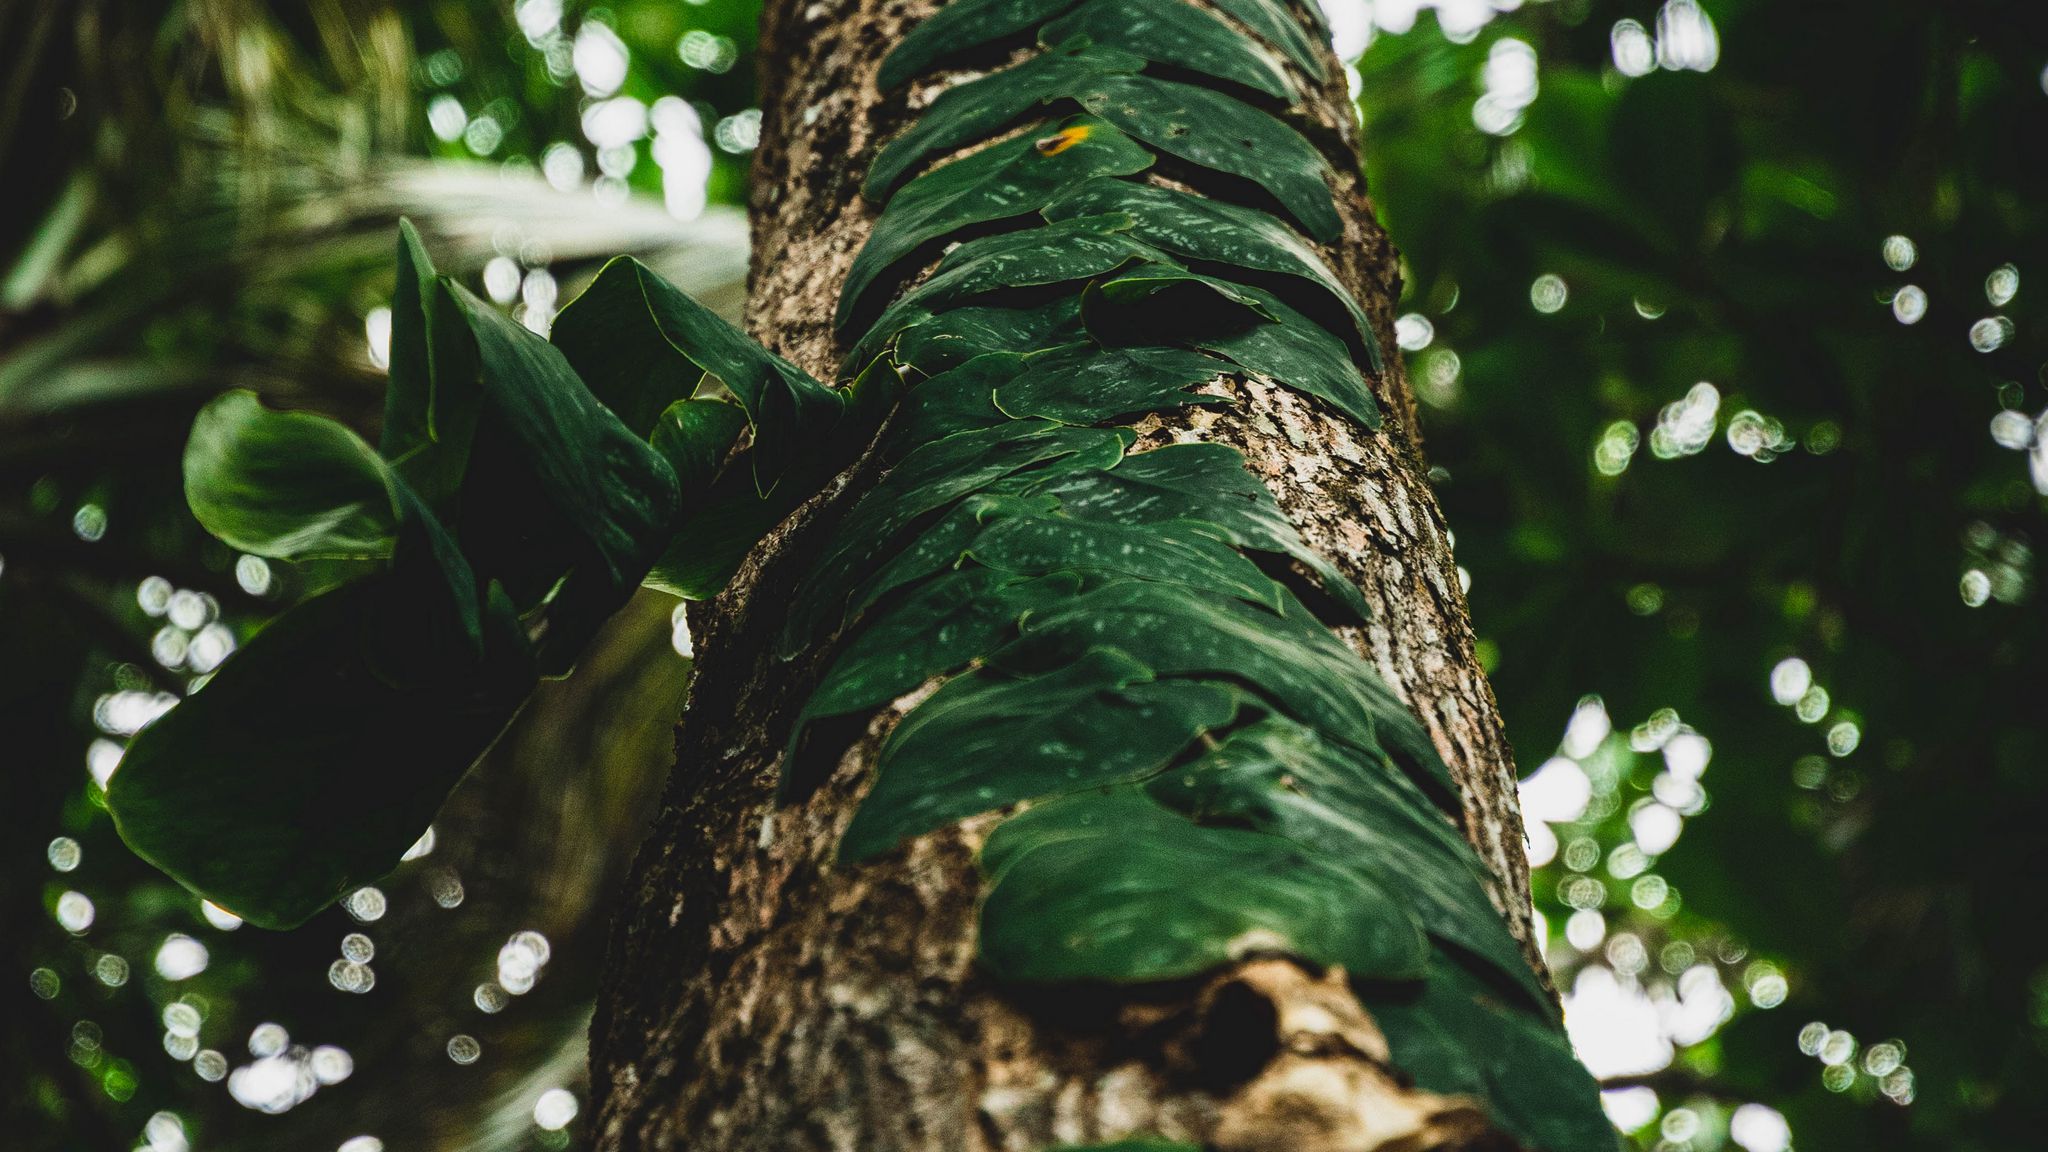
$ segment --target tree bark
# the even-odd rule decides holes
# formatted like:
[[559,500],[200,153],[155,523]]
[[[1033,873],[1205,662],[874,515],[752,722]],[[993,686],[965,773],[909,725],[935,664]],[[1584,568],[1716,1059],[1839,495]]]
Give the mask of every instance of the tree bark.
[[[874,466],[858,462],[757,549],[727,592],[691,612],[698,654],[692,700],[677,733],[677,766],[617,924],[592,1039],[596,1145],[609,1149],[1027,1150],[1149,1133],[1226,1150],[1507,1148],[1471,1102],[1418,1091],[1386,1068],[1384,1040],[1341,978],[1264,958],[1185,984],[1022,993],[990,982],[975,966],[976,847],[993,821],[978,817],[862,866],[835,864],[833,851],[871,775],[875,751],[906,703],[877,714],[822,787],[798,806],[776,805],[778,760],[823,654],[781,661],[771,642],[825,527],[877,479]],[[1237,403],[1141,420],[1139,448],[1189,439],[1238,447],[1309,542],[1359,583],[1372,607],[1371,623],[1343,634],[1420,717],[1463,791],[1463,830],[1493,874],[1495,902],[1536,968],[1514,771],[1491,692],[1473,656],[1472,633],[1442,517],[1424,478],[1410,394],[1397,362],[1373,385],[1389,417],[1376,433],[1352,426],[1300,394],[1239,377],[1215,385]],[[878,94],[875,68],[906,29],[937,7],[928,0],[769,0],[763,26],[764,121],[752,193],[755,243],[748,325],[759,340],[827,380],[842,354],[830,322],[840,286],[878,211],[858,194],[866,162],[941,86]],[[1353,113],[1335,62],[1303,104],[1306,128],[1337,169],[1344,239],[1322,249],[1389,347],[1398,264],[1364,194]]]

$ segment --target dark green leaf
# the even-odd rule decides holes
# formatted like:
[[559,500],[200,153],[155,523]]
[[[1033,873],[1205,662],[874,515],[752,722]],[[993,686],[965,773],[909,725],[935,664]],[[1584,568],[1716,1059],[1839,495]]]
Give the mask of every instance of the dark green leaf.
[[677,481],[666,461],[594,398],[553,345],[457,287],[482,365],[486,402],[464,488],[460,542],[482,578],[501,580],[520,609],[549,603],[549,623],[543,659],[551,671],[563,670],[599,625],[631,594],[668,542],[678,508]]
[[[1321,44],[1305,31],[1294,7],[1283,0],[1214,0],[1216,8],[1238,20],[1268,42],[1281,49],[1311,78],[1320,80],[1326,75],[1322,53],[1327,43],[1326,29]],[[1319,7],[1312,3],[1301,6],[1310,13],[1310,20],[1321,27]]]
[[991,569],[975,567],[941,573],[865,624],[836,659],[831,671],[806,706],[806,717],[826,717],[874,708],[921,685],[928,678],[957,671],[1010,635],[1018,617],[1026,611],[1051,605],[1079,590],[1079,579],[1071,574],[1024,578]]
[[1540,1152],[1615,1152],[1620,1139],[1600,1106],[1597,1085],[1576,1058],[1566,1037],[1548,1018],[1499,1001],[1489,983],[1442,953],[1432,958],[1426,979],[1419,983],[1365,991],[1366,1006],[1387,1036],[1395,1065],[1414,1077],[1419,1086],[1437,1093],[1470,1095],[1485,1101],[1494,1121],[1525,1146]]
[[1245,179],[1278,201],[1315,240],[1334,243],[1343,231],[1330,186],[1332,174],[1321,154],[1290,125],[1229,95],[1201,87],[1140,75],[1100,77],[1075,94],[1082,106],[1138,139],[1191,163]]
[[999,517],[972,542],[966,553],[981,564],[1018,573],[1039,574],[1060,571],[1095,572],[1190,587],[1234,596],[1277,612],[1283,610],[1285,591],[1237,551],[1201,532],[1205,525],[1165,522],[1133,527],[1071,519],[1054,515],[1011,515]]
[[909,329],[898,338],[895,359],[930,376],[957,366],[978,355],[995,352],[1026,353],[1071,342],[1082,334],[1079,315],[1081,301],[1075,296],[1065,294],[1043,304],[1025,308],[971,306],[953,309]]
[[284,560],[385,558],[391,554],[399,526],[398,479],[372,448],[345,425],[317,414],[268,410],[251,391],[231,391],[213,400],[196,416],[183,458],[184,491],[195,518],[212,534],[243,552]]
[[1028,132],[922,174],[896,193],[849,270],[838,304],[835,326],[845,332],[859,315],[862,299],[878,278],[927,244],[964,228],[1038,211],[1069,187],[1094,176],[1133,174],[1151,165],[1154,156],[1105,122],[1084,115],[1043,133]]
[[[989,138],[1044,103],[1076,90],[1089,79],[1106,73],[1138,71],[1145,63],[1143,56],[1094,43],[1083,37],[1057,45],[1012,67],[943,91],[910,127],[877,155],[863,186],[863,195],[880,203],[905,174],[922,159]],[[1177,5],[1180,0],[1154,0]]]
[[728,453],[748,424],[745,410],[724,400],[687,399],[674,402],[659,418],[650,437],[650,444],[667,462],[677,478],[680,491],[694,494],[712,484]]
[[1034,354],[1023,362],[1021,374],[1000,386],[995,405],[1014,418],[1042,417],[1072,424],[1092,424],[1127,415],[1189,405],[1230,405],[1229,397],[1190,393],[1185,389],[1211,381],[1230,370],[1231,365],[1191,350],[1166,347],[1104,348],[1089,342]]
[[661,414],[677,401],[693,396],[704,373],[718,377],[749,417],[755,432],[752,460],[760,490],[768,493],[795,459],[833,432],[845,408],[844,398],[766,349],[633,259],[623,257],[608,263],[588,290],[561,313],[553,327],[553,342],[600,402],[643,439],[651,434]]
[[1491,966],[1498,982],[1518,988],[1527,1006],[1552,1013],[1551,1000],[1488,900],[1484,867],[1448,820],[1393,765],[1321,739],[1312,729],[1277,715],[1236,732],[1203,758],[1163,774],[1148,786],[1155,800],[1198,821],[1246,827],[1281,836],[1322,857],[1365,871],[1382,881],[1409,906],[1432,937],[1462,948]]
[[905,457],[852,510],[834,532],[825,555],[814,568],[809,585],[793,609],[782,639],[781,651],[786,658],[800,652],[839,622],[851,590],[909,525],[973,493],[993,481],[1062,457],[1077,456],[1087,460],[1114,461],[1129,441],[1130,432],[1120,429],[1079,429],[1037,421],[1014,421],[983,430],[964,432],[922,446]]
[[1136,54],[1146,60],[1205,76],[1231,81],[1289,103],[1299,95],[1283,67],[1240,33],[1212,15],[1181,0],[1087,0],[1083,5],[1048,24],[1039,32],[1041,44],[1059,44],[1077,35]]
[[1135,582],[1109,585],[1025,620],[1018,641],[990,656],[991,667],[1021,671],[1068,661],[1106,637],[1160,674],[1231,677],[1324,736],[1370,754],[1386,750],[1447,810],[1455,810],[1456,787],[1419,722],[1367,664],[1297,605],[1277,614],[1230,598],[1194,593],[1182,588]]
[[1100,340],[1175,338],[1221,355],[1245,369],[1323,400],[1367,428],[1380,426],[1379,407],[1345,343],[1265,290],[1155,263],[1093,285],[1083,302],[1084,321]]
[[1227,688],[1188,681],[1156,683],[1147,668],[1112,648],[1097,648],[1061,669],[1023,680],[978,671],[951,680],[895,727],[879,756],[876,781],[859,808],[840,845],[841,858],[857,860],[889,849],[902,839],[941,828],[957,820],[1019,802],[1131,778],[1165,767],[1202,733],[1228,724],[1236,713],[1236,695]]
[[1372,881],[1273,836],[1243,829],[1201,826],[1156,804],[1138,787],[1128,785],[1066,795],[1031,806],[998,826],[981,852],[988,878],[980,921],[980,960],[1000,980],[1035,983],[1098,980],[1141,982],[1189,977],[1263,950],[1291,953],[1318,964],[1340,966],[1355,977],[1406,978],[1422,974],[1428,953],[1426,938],[1404,909]]
[[[478,665],[472,653],[441,647],[440,636],[393,629],[389,615],[417,592],[378,575],[345,586],[293,608],[227,661],[205,686],[137,735],[108,786],[108,806],[123,837],[136,852],[197,893],[257,925],[279,929],[297,925],[351,889],[385,874],[424,830],[448,792],[511,719],[533,682],[515,627],[502,600],[492,616],[492,668]],[[386,678],[398,666],[407,674],[399,683]]]
[[1329,561],[1307,547],[1264,485],[1246,469],[1242,455],[1226,445],[1196,443],[1171,445],[1126,457],[1112,469],[1088,470],[1071,469],[1047,473],[1031,491],[1058,498],[1064,515],[1134,524],[1175,520],[1198,521],[1213,527],[1218,538],[1239,547],[1286,554],[1317,574],[1325,591],[1349,608],[1361,621],[1369,614],[1361,593]]
[[959,245],[938,265],[932,276],[892,304],[864,335],[849,358],[849,364],[866,363],[892,336],[963,300],[994,291],[1058,284],[1107,273],[1130,262],[1161,258],[1158,252],[1119,233],[1131,227],[1131,218],[1118,212],[974,239]]
[[988,428],[1004,422],[1006,417],[994,404],[995,389],[1016,377],[1023,370],[1024,358],[1013,353],[993,353],[979,356],[913,386],[890,421],[884,451],[890,458],[898,458],[917,446],[959,432]]
[[456,301],[438,275],[410,221],[401,220],[389,355],[389,376],[379,451],[439,514],[450,514],[464,469],[481,400],[474,347]]
[[954,0],[912,29],[882,62],[876,82],[885,91],[929,70],[936,62],[1032,29],[1069,7],[1076,0]]
[[1362,308],[1310,245],[1272,215],[1223,201],[1138,182],[1106,178],[1086,182],[1044,209],[1051,221],[1116,211],[1130,214],[1135,238],[1182,258],[1297,277],[1326,290],[1349,315],[1375,373],[1383,369],[1376,337]]

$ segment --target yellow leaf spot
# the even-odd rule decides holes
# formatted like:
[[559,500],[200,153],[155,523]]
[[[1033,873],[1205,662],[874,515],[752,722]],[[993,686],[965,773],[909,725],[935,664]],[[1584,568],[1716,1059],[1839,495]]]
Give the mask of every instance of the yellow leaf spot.
[[1064,129],[1052,135],[1037,140],[1034,145],[1036,151],[1042,155],[1049,156],[1057,155],[1086,139],[1090,135],[1091,129],[1089,125],[1076,125]]

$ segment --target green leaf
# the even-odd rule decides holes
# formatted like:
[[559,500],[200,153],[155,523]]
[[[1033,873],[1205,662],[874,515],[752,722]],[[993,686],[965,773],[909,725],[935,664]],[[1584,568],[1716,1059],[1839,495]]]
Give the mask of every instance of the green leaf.
[[[937,522],[854,594],[850,614],[857,617],[896,589],[944,572],[870,620],[863,620],[806,708],[809,715],[825,716],[874,707],[915,687],[926,678],[957,670],[1007,639],[1024,612],[1050,610],[1079,591],[1082,578],[1095,585],[1114,580],[1146,580],[1231,595],[1277,610],[1284,608],[1285,592],[1246,558],[1208,535],[1213,526],[1174,521],[1137,528],[1060,518],[1049,499],[983,496],[970,497]],[[1035,577],[1066,577],[1065,581],[1047,586]]]
[[805,649],[842,620],[847,598],[854,585],[913,523],[942,510],[996,480],[1070,455],[1092,460],[1115,460],[1129,441],[1127,430],[1071,428],[1040,421],[1014,421],[983,430],[964,432],[922,446],[901,460],[851,511],[834,532],[784,630],[780,651],[786,659]]
[[978,671],[949,681],[894,728],[879,754],[876,780],[840,844],[841,859],[858,860],[887,850],[903,839],[937,829],[967,817],[1023,801],[1132,778],[1165,767],[1201,734],[1229,723],[1236,714],[1236,695],[1227,688],[1187,681],[1158,683],[1144,666],[1112,648],[1097,648],[1063,668],[1024,680]]
[[1496,1124],[1525,1147],[1541,1152],[1615,1152],[1621,1141],[1599,1105],[1598,1086],[1576,1058],[1563,1032],[1547,1018],[1504,1003],[1492,992],[1492,985],[1447,955],[1432,957],[1426,979],[1417,984],[1365,989],[1363,1000],[1388,1040],[1394,1064],[1414,1077],[1419,1086],[1436,1093],[1469,1095],[1484,1101]]
[[467,459],[481,399],[474,348],[456,301],[436,271],[411,221],[401,219],[397,258],[397,283],[391,307],[392,321],[384,418],[378,450],[439,514],[451,514]]
[[962,500],[886,562],[874,575],[857,587],[850,598],[849,617],[858,617],[889,593],[949,568],[958,566],[968,548],[989,521],[1002,515],[1042,515],[1057,512],[1058,502],[1048,497],[996,494],[985,490]]
[[[1293,7],[1282,0],[1214,0],[1215,7],[1238,20],[1269,43],[1279,48],[1311,78],[1319,81],[1326,75],[1321,48],[1327,45],[1327,28],[1321,45],[1305,31]],[[1319,9],[1314,3],[1302,6],[1309,12],[1309,19],[1322,28]]]
[[723,400],[687,399],[674,402],[660,416],[649,439],[652,447],[662,456],[676,476],[680,491],[695,494],[713,483],[730,449],[749,424],[744,409]]
[[[992,136],[1044,103],[1071,92],[1094,76],[1117,72],[1136,72],[1146,60],[1132,52],[1096,44],[1082,36],[1057,45],[1017,65],[943,91],[907,130],[877,155],[863,186],[863,195],[880,203],[914,165],[931,155],[942,154]],[[1162,0],[1178,6],[1179,0]]]
[[390,613],[407,611],[418,590],[386,574],[351,583],[289,610],[219,668],[206,685],[135,736],[108,788],[107,803],[123,838],[140,855],[201,896],[264,928],[288,928],[302,922],[350,890],[389,871],[425,829],[449,791],[509,722],[532,685],[532,670],[508,607],[500,600],[491,616],[489,665],[437,633],[408,633],[390,626]]
[[1231,81],[1285,102],[1293,102],[1299,94],[1282,66],[1228,24],[1182,0],[1089,0],[1040,29],[1041,44],[1059,44],[1079,35],[1155,62],[1204,76]]
[[267,409],[252,391],[230,391],[210,402],[196,417],[184,452],[183,471],[187,500],[196,518],[209,532],[240,551],[283,560],[386,558],[391,554],[399,526],[398,478],[370,446],[342,423],[311,413]]
[[705,373],[717,377],[748,416],[755,433],[752,459],[760,492],[769,492],[797,457],[809,452],[836,429],[845,409],[844,397],[777,356],[635,260],[623,256],[608,263],[590,287],[560,314],[552,329],[554,344],[600,402],[643,439],[651,434],[661,415],[677,401],[694,396]]
[[1219,538],[1235,546],[1288,555],[1318,575],[1324,591],[1351,610],[1357,620],[1367,619],[1368,608],[1359,590],[1324,558],[1306,545],[1263,483],[1247,470],[1242,456],[1234,449],[1222,444],[1192,443],[1170,445],[1125,457],[1112,469],[1049,471],[1030,491],[1057,499],[1064,515],[1132,524],[1179,520],[1210,525]]
[[1012,635],[1017,618],[1027,611],[1051,605],[1079,591],[1080,579],[1069,573],[1021,578],[1015,574],[977,567],[946,572],[928,581],[865,624],[839,655],[805,709],[806,719],[834,716],[875,708],[913,689],[931,677],[956,671]]
[[1316,241],[1335,242],[1343,232],[1330,184],[1332,174],[1321,154],[1290,125],[1229,95],[1193,85],[1138,75],[1101,77],[1074,94],[1083,107],[1141,141],[1198,166],[1242,178],[1275,199]]
[[1280,613],[1289,599],[1282,588],[1237,551],[1203,533],[1204,525],[1158,521],[1138,528],[1042,514],[998,516],[969,546],[966,554],[978,563],[1020,574],[1040,574],[1062,571],[1114,574],[1121,577],[1178,585],[1229,595]]
[[1238,366],[1323,400],[1368,429],[1380,427],[1379,407],[1345,343],[1262,289],[1155,263],[1092,285],[1083,302],[1083,320],[1093,334],[1104,341],[1177,339],[1227,358]]
[[1375,672],[1303,609],[1276,613],[1231,598],[1149,583],[1135,582],[1108,585],[1023,621],[1020,639],[990,656],[990,666],[1021,672],[1069,661],[1106,637],[1160,674],[1231,678],[1248,686],[1256,696],[1324,735],[1368,754],[1386,751],[1447,811],[1456,811],[1456,787],[1419,722]]
[[1321,739],[1314,730],[1277,715],[1236,732],[1203,758],[1163,774],[1149,785],[1150,794],[1161,803],[1200,822],[1246,827],[1281,836],[1322,857],[1368,871],[1402,899],[1433,938],[1464,950],[1490,966],[1499,984],[1519,990],[1526,1005],[1548,1014],[1555,1009],[1487,896],[1485,868],[1449,821],[1394,766]]
[[1134,237],[1181,258],[1296,277],[1321,287],[1345,310],[1356,330],[1359,343],[1375,373],[1383,371],[1382,357],[1371,324],[1360,305],[1311,246],[1271,214],[1177,190],[1107,177],[1082,184],[1043,210],[1049,221],[1121,211],[1132,216]]
[[992,353],[979,356],[913,386],[893,416],[886,434],[884,450],[889,457],[898,459],[916,446],[964,431],[984,429],[1004,422],[1008,418],[994,406],[996,388],[1014,379],[1023,370],[1024,358],[1014,353]]
[[1399,979],[1420,975],[1429,956],[1425,936],[1401,906],[1373,881],[1276,837],[1246,829],[1201,826],[1156,804],[1138,787],[1128,785],[1066,795],[1031,806],[998,826],[981,851],[988,879],[981,911],[979,942],[981,961],[999,980],[1034,983],[1098,980],[1141,982],[1190,977],[1259,951],[1287,952],[1318,964],[1341,966],[1354,977]]
[[1002,384],[996,395],[996,406],[1013,418],[1045,418],[1071,424],[1091,424],[1129,415],[1189,405],[1229,406],[1230,398],[1185,391],[1230,371],[1230,364],[1187,349],[1164,347],[1104,348],[1089,341],[1032,355],[1022,362],[1020,374]]
[[877,279],[926,245],[965,228],[1038,211],[1070,186],[1095,176],[1132,174],[1150,166],[1153,156],[1106,122],[1079,116],[1043,133],[1032,132],[994,145],[920,175],[895,194],[851,266],[842,289],[835,320],[835,327],[844,333],[860,314],[862,300]]
[[546,602],[549,620],[542,658],[551,672],[563,670],[601,624],[625,601],[667,545],[678,509],[677,479],[665,460],[591,395],[556,347],[460,288],[454,289],[477,345],[487,399],[464,484],[459,540],[481,578],[500,580],[522,612]]
[[1137,261],[1161,259],[1159,252],[1118,233],[1131,227],[1130,217],[1120,213],[1071,219],[1053,224],[969,240],[950,252],[930,277],[889,306],[861,339],[847,360],[849,365],[866,363],[890,338],[961,301],[995,291],[1044,286],[1089,278]]
[[881,63],[876,85],[885,92],[930,69],[935,63],[1035,28],[1073,4],[1076,0],[953,0],[912,29]]
[[970,306],[952,309],[906,330],[897,339],[895,359],[928,375],[936,375],[985,353],[1006,352],[1021,354],[1069,343],[1082,335],[1079,297],[1063,294],[1040,305],[1021,308]]

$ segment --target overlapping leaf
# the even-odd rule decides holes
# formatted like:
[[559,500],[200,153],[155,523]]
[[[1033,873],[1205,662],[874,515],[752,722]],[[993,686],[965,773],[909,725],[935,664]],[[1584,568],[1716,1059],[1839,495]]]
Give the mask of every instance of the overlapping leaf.
[[942,7],[912,29],[882,62],[877,78],[878,87],[891,89],[930,69],[935,63],[1034,29],[1072,5],[1076,0],[957,0]]
[[864,298],[881,276],[927,244],[970,227],[1036,212],[1069,188],[1097,175],[1130,175],[1151,165],[1154,156],[1104,121],[1085,116],[1072,118],[1057,128],[1026,133],[924,173],[896,192],[870,237],[850,267],[837,306],[836,325],[844,333],[861,314]]
[[1281,101],[1292,101],[1298,93],[1285,70],[1261,48],[1209,13],[1182,0],[1088,0],[1040,29],[1041,44],[1060,44],[1077,35],[1187,72],[1232,82]]
[[1342,232],[1330,185],[1331,171],[1319,152],[1290,125],[1234,97],[1207,88],[1140,75],[1100,77],[1073,95],[1086,110],[1117,126],[1132,137],[1197,166],[1238,177],[1273,197],[1314,239],[1333,243]]
[[1079,186],[1044,210],[1049,221],[1121,211],[1133,219],[1132,236],[1159,249],[1185,259],[1301,278],[1323,289],[1346,311],[1356,327],[1357,340],[1376,374],[1383,369],[1381,354],[1369,321],[1360,305],[1311,246],[1269,213],[1168,188],[1117,179],[1099,179]]

